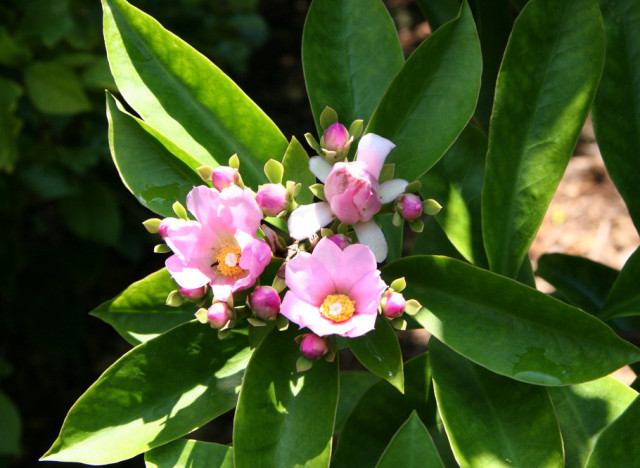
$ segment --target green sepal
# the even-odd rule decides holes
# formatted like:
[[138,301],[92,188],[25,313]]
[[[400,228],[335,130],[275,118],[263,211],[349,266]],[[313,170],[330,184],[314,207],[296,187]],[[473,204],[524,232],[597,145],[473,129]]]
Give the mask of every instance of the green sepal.
[[314,361],[310,359],[303,355],[302,355],[297,359],[296,364],[296,368],[297,372],[304,372],[312,368]]
[[184,220],[188,220],[188,215],[186,210],[182,204],[178,201],[176,201],[172,206],[172,208],[177,217],[182,219]]
[[424,223],[421,219],[417,219],[408,223],[411,230],[417,233],[419,233],[423,231],[424,227]]
[[361,119],[356,119],[358,120],[354,120],[350,126],[348,131],[350,136],[351,137],[355,139],[360,137],[363,131],[363,120]]
[[399,213],[400,212],[394,212],[392,219],[392,224],[396,227],[401,227],[403,223],[403,219]]
[[267,177],[271,183],[280,184],[283,178],[284,170],[282,163],[273,159],[267,161],[264,167],[264,172]]
[[397,317],[390,321],[394,329],[402,331],[407,329],[407,321],[404,319]]
[[419,180],[412,181],[414,182],[409,183],[405,189],[405,193],[414,193],[418,192],[421,188],[423,183]]
[[202,165],[204,166],[201,166],[196,169],[198,173],[204,182],[211,183],[212,181],[212,175],[213,169],[211,166],[207,165]]
[[158,218],[151,218],[149,219],[148,219],[142,223],[145,228],[149,233],[153,234],[157,234],[159,230],[159,226],[162,220]]
[[184,297],[179,293],[179,290],[174,290],[169,293],[165,303],[167,306],[174,307],[178,307],[182,305],[185,301]]
[[238,153],[234,154],[229,158],[228,164],[230,168],[239,169],[240,167],[240,160],[237,154]]
[[158,253],[162,254],[171,252],[171,250],[167,245],[163,243],[164,244],[158,244],[155,246],[154,247],[154,253]]
[[428,199],[423,201],[423,213],[429,215],[429,216],[433,216],[440,212],[442,208],[442,207],[436,200],[430,199]]
[[256,327],[262,327],[266,326],[266,322],[263,320],[257,317],[248,317],[247,320],[250,324]]
[[332,107],[327,106],[322,112],[320,116],[320,123],[323,129],[325,130],[331,125],[338,122],[338,116],[336,111]]
[[411,299],[407,301],[406,300],[405,313],[412,316],[415,315],[422,309],[422,305],[418,301],[414,299]]
[[288,329],[289,325],[289,320],[284,316],[280,314],[278,314],[275,319],[276,323],[276,327],[277,327],[279,331],[284,331]]
[[324,194],[324,184],[321,184],[317,183],[319,184],[314,184],[310,186],[309,185],[309,190],[313,193],[315,197],[319,198],[321,200],[326,201],[326,198]]
[[389,289],[390,288],[397,292],[402,292],[406,287],[406,281],[404,277],[401,277],[396,279],[389,285]]
[[200,308],[195,314],[195,316],[199,323],[206,324],[208,323],[208,310],[205,308]]
[[317,141],[314,136],[310,133],[306,133],[304,136],[309,146],[319,154],[321,154],[322,150],[321,146]]

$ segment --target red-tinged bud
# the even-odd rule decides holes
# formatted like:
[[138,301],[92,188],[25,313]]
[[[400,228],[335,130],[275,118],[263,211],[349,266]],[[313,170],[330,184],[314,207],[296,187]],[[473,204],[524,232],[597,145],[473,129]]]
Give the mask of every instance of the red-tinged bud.
[[251,309],[255,312],[258,317],[264,320],[274,320],[280,309],[281,304],[281,300],[277,291],[270,286],[258,286],[253,292],[250,297],[250,301],[249,301]]
[[328,353],[329,349],[327,344],[326,339],[312,333],[304,334],[300,343],[300,347],[302,354],[306,357],[310,359],[316,359]]
[[328,238],[343,250],[349,245],[351,244],[351,240],[346,235],[342,234],[336,234]]
[[337,151],[344,147],[348,143],[350,136],[348,131],[345,126],[337,122],[330,125],[326,130],[322,138],[323,147],[328,150],[333,151]]
[[402,294],[391,290],[387,290],[383,295],[381,302],[381,306],[383,314],[387,317],[392,319],[398,317],[404,313],[406,305],[406,302]]
[[266,216],[276,216],[287,208],[288,202],[288,196],[286,188],[280,184],[269,183],[261,186],[256,195],[256,201]]
[[211,176],[214,187],[219,191],[221,191],[225,188],[236,183],[239,179],[238,174],[238,170],[234,168],[226,166],[220,166],[214,169]]
[[423,209],[422,200],[417,195],[410,193],[405,193],[399,197],[398,202],[398,210],[400,214],[404,219],[408,221],[412,221],[420,217],[422,213]]
[[214,328],[221,329],[225,327],[231,320],[233,316],[233,312],[229,305],[223,302],[214,302],[208,310],[207,313],[207,319],[210,325]]
[[203,298],[206,294],[208,290],[208,285],[204,285],[204,286],[197,288],[190,289],[181,287],[180,285],[179,289],[180,295],[186,299],[192,301],[197,301]]

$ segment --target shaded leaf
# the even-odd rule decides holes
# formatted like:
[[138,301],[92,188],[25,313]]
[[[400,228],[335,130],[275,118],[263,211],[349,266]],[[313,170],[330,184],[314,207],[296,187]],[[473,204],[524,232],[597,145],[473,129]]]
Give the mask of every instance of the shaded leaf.
[[57,63],[39,61],[31,64],[26,68],[24,78],[27,95],[37,109],[46,114],[73,114],[90,110],[90,103],[79,79],[71,69]]
[[364,393],[374,384],[380,380],[378,377],[368,372],[341,372],[340,377],[340,390],[336,416],[334,432],[338,433],[341,432],[343,426],[350,413],[356,405]]
[[146,468],[233,468],[233,451],[232,447],[201,441],[185,439],[180,439],[145,453],[145,464]]
[[0,171],[4,171],[11,172],[18,157],[17,141],[17,137],[22,126],[22,120],[17,118],[14,114],[19,99],[23,93],[22,88],[16,83],[10,80],[0,77]]
[[460,7],[460,0],[417,0],[416,2],[433,30],[435,30],[447,22],[452,20],[456,17]]
[[0,425],[0,456],[18,454],[20,451],[20,442],[22,430],[22,422],[16,405],[2,392],[0,392],[0,421],[3,421]]
[[638,280],[640,277],[640,247],[634,253],[627,261],[614,283],[607,298],[602,315],[603,319],[607,320],[614,317],[619,317],[635,315],[640,315],[640,290],[638,287]]

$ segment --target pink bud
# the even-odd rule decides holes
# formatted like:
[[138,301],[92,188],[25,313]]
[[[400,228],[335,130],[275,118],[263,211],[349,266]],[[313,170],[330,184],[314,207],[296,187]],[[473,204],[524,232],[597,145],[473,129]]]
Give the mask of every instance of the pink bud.
[[381,301],[381,305],[382,311],[385,316],[389,318],[395,318],[401,315],[404,311],[406,306],[406,302],[402,294],[391,290],[387,290],[383,295]]
[[340,149],[346,145],[349,139],[349,134],[345,126],[337,122],[330,125],[326,130],[323,136],[323,145],[325,149],[332,151],[336,151]]
[[229,322],[233,316],[233,312],[229,306],[224,302],[214,302],[208,310],[207,313],[207,318],[210,325],[214,328],[220,329],[225,327]]
[[369,172],[365,163],[357,161],[353,162],[341,162],[334,165],[325,183],[324,192],[332,211],[340,221],[349,224],[355,224],[360,221],[365,222],[370,220],[381,208],[381,201],[377,194],[378,182]]
[[256,195],[256,200],[266,217],[267,216],[276,216],[287,208],[288,200],[286,188],[280,184],[269,183],[261,186]]
[[206,294],[208,290],[208,285],[205,285],[198,288],[188,289],[181,286],[179,287],[179,291],[182,296],[186,299],[193,301],[197,301],[203,298]]
[[328,238],[343,250],[349,245],[351,244],[351,241],[346,235],[342,234],[336,234]]
[[266,320],[274,320],[280,309],[281,303],[280,296],[276,290],[269,286],[258,286],[253,292],[250,297],[250,306],[259,318]]
[[404,219],[408,221],[412,221],[420,217],[423,211],[423,207],[421,198],[414,194],[408,193],[400,196],[398,202],[398,209],[400,214]]
[[213,170],[211,177],[212,177],[212,182],[215,188],[219,191],[221,191],[225,188],[236,183],[238,180],[238,170],[234,168],[226,166],[219,166]]
[[327,344],[326,339],[312,333],[308,333],[303,336],[300,346],[301,351],[304,356],[310,359],[316,359],[328,353],[329,349]]
[[172,224],[173,224],[180,221],[176,218],[170,217],[168,217],[163,219],[158,227],[158,233],[163,239],[167,237],[168,235],[168,231]]

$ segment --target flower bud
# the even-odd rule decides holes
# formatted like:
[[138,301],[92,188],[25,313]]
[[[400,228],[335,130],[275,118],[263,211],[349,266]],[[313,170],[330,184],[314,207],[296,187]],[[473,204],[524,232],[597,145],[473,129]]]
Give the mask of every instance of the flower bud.
[[180,295],[186,299],[192,301],[197,301],[203,298],[206,294],[208,290],[208,285],[205,285],[198,288],[188,289],[181,286],[179,288]]
[[322,146],[326,149],[332,151],[337,151],[344,147],[348,142],[350,136],[348,131],[345,126],[337,122],[335,122],[328,127],[325,132],[322,138]]
[[211,176],[212,182],[215,188],[219,191],[221,191],[225,188],[236,183],[238,180],[238,170],[234,168],[226,166],[219,166],[213,170]]
[[281,304],[281,300],[279,294],[273,287],[267,286],[258,286],[253,292],[250,297],[249,303],[251,308],[256,314],[260,318],[264,320],[274,320],[279,311]]
[[224,302],[214,302],[211,306],[207,311],[207,319],[210,325],[214,328],[221,329],[228,325],[231,320],[233,316],[233,312],[229,305]]
[[256,195],[256,201],[266,216],[276,216],[287,208],[288,202],[288,197],[286,188],[280,184],[269,183],[261,186]]
[[329,349],[327,343],[325,339],[313,333],[309,333],[304,335],[300,343],[300,347],[302,354],[306,357],[310,359],[316,359],[328,353]]
[[400,214],[404,219],[408,221],[412,221],[420,217],[422,213],[423,209],[422,201],[419,196],[411,193],[405,193],[399,197],[397,206]]
[[404,311],[406,306],[406,302],[402,294],[389,289],[383,295],[381,301],[381,305],[382,311],[385,316],[389,318],[395,318],[400,316]]
[[378,182],[369,172],[365,163],[356,161],[336,163],[328,176],[325,184],[324,193],[332,211],[340,221],[349,224],[368,221],[381,209],[381,201],[377,194]]
[[351,244],[351,241],[346,235],[342,234],[336,234],[328,238],[343,250],[349,245]]

